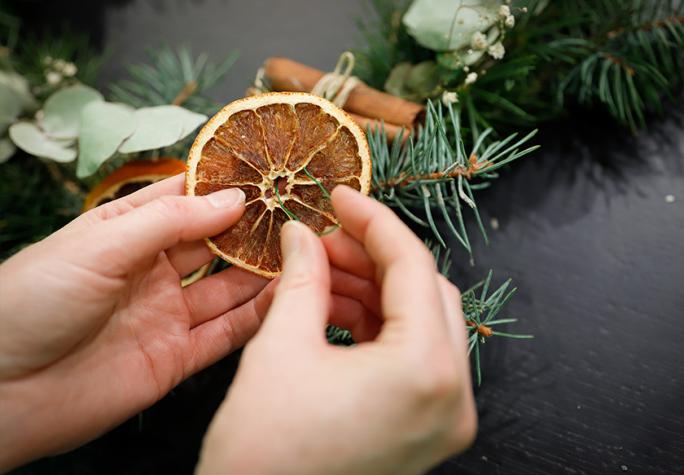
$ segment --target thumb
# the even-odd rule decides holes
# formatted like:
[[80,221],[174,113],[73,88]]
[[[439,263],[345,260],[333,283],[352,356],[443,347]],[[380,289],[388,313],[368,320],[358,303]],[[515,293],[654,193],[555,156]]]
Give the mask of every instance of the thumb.
[[281,248],[284,260],[283,272],[277,285],[273,302],[270,308],[261,331],[262,335],[294,335],[293,343],[299,343],[300,337],[311,340],[319,339],[324,342],[324,331],[329,309],[330,291],[330,271],[326,253],[320,239],[305,225],[296,221],[288,221],[281,227]]
[[138,263],[150,258],[182,241],[193,241],[217,234],[236,223],[241,217],[244,211],[245,195],[242,190],[234,188],[221,190],[205,196],[162,196],[122,215],[94,227],[90,241],[95,245],[89,252],[84,252],[81,257],[97,263],[99,272],[104,271],[115,275],[129,272]]

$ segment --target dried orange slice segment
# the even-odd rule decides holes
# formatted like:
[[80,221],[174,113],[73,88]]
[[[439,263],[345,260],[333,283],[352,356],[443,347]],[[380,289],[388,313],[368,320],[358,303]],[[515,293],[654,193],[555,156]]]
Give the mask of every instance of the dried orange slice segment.
[[84,201],[83,212],[87,211],[107,202],[123,197],[157,181],[176,175],[185,171],[186,167],[183,161],[173,158],[162,158],[155,160],[140,160],[128,162],[113,172],[91,190]]
[[[176,175],[185,171],[187,167],[183,161],[173,158],[162,158],[155,160],[139,160],[126,163],[108,176],[90,191],[84,202],[82,213],[100,205],[125,196],[160,180]],[[206,275],[210,269],[211,263],[205,265],[182,279],[181,284],[185,286],[192,284]]]
[[366,194],[370,192],[371,160],[365,134],[346,113],[325,99],[305,93],[270,93],[239,100],[227,105],[201,129],[190,151],[186,181],[186,192],[190,195],[205,195],[225,188],[240,187],[247,196],[246,210],[241,220],[228,230],[207,240],[208,246],[224,260],[263,276],[274,277],[281,271],[280,226],[289,219],[298,219],[318,233],[337,223],[328,194],[337,184],[345,184]]

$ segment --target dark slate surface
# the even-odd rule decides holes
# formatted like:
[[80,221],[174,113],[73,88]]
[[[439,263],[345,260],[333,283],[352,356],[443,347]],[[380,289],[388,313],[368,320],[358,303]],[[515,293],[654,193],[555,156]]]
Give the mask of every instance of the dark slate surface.
[[[675,110],[635,137],[610,125],[608,118],[584,113],[572,121],[547,126],[539,137],[544,149],[505,172],[492,189],[479,194],[486,223],[495,217],[501,226],[492,232],[488,250],[480,243],[475,247],[476,265],[456,265],[452,278],[465,288],[493,269],[499,280],[511,276],[520,290],[507,311],[521,320],[515,330],[536,334],[535,341],[492,340],[485,348],[483,386],[477,391],[481,428],[474,448],[434,469],[434,474],[461,473],[539,474],[558,473],[684,473],[684,348],[684,290],[684,127],[681,100]],[[112,53],[104,78],[119,77],[123,63],[143,59],[143,49],[163,43],[188,44],[217,58],[234,48],[243,53],[230,77],[215,92],[215,98],[228,101],[240,95],[265,56],[285,55],[322,68],[331,68],[339,52],[355,43],[354,16],[363,13],[359,2],[301,0],[275,1],[118,1],[106,2],[20,2],[33,11],[29,25],[55,24],[60,17],[89,28]],[[171,395],[133,420],[75,452],[35,463],[15,472],[23,474],[191,473],[204,429],[221,400],[239,358],[234,355],[179,386]],[[457,250],[456,260],[467,264],[467,259]],[[667,204],[665,196],[672,195],[676,201]]]

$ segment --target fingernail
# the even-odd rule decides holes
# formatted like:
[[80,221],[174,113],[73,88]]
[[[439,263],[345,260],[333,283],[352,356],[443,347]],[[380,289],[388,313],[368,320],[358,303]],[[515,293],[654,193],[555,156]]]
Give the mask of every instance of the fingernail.
[[338,224],[333,224],[335,225],[330,225],[326,227],[323,231],[318,234],[321,237],[327,236],[327,235],[331,234],[336,231],[342,227]]
[[236,207],[244,203],[246,198],[244,192],[238,188],[229,188],[231,189],[226,189],[215,192],[206,196],[207,199],[214,208],[231,208]]
[[284,259],[286,260],[296,254],[301,247],[303,238],[304,239],[302,226],[304,225],[296,221],[293,220],[285,222],[281,228],[281,247]]

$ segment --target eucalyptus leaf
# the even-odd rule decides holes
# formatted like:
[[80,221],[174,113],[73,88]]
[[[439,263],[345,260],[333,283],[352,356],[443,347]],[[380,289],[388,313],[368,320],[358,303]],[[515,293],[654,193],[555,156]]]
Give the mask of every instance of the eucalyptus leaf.
[[456,51],[450,51],[448,52],[438,53],[436,56],[437,63],[446,69],[453,71],[462,69],[465,64],[464,63],[460,53]]
[[[9,89],[15,93],[15,97],[23,110],[30,109],[36,107],[36,102],[30,91],[29,85],[26,79],[18,74],[6,71],[0,71],[0,85]],[[0,111],[2,108],[0,105]]]
[[30,93],[28,84],[22,76],[14,73],[4,71],[0,71],[0,135],[4,134],[8,127],[13,124],[24,111],[35,107],[35,101]]
[[424,61],[413,66],[406,79],[406,87],[410,90],[415,92],[422,97],[429,97],[435,93],[439,85],[439,81],[437,73],[437,67],[434,61]]
[[468,46],[474,33],[488,30],[499,18],[498,11],[503,2],[498,0],[414,0],[402,20],[410,35],[414,37],[419,44],[434,51],[444,51],[460,49]]
[[79,141],[79,157],[77,169],[77,177],[82,178],[92,175],[107,159],[114,155],[124,140],[133,134],[136,128],[136,119],[134,111],[129,107],[121,104],[93,101],[84,107],[81,114]]
[[136,110],[135,114],[137,126],[135,131],[119,148],[120,153],[131,153],[161,148],[173,145],[187,136],[201,124],[207,120],[207,116],[195,113],[181,107],[173,105],[160,106],[143,108]]
[[6,162],[16,151],[16,147],[13,143],[9,138],[0,139],[0,163]]
[[437,64],[433,61],[425,61],[415,65],[405,62],[397,64],[391,71],[385,84],[385,90],[391,94],[408,100],[420,102],[437,94],[440,92],[439,79],[437,72]]
[[385,83],[384,87],[386,91],[395,96],[404,97],[406,92],[405,84],[412,67],[411,63],[407,62],[403,62],[396,65],[391,71]]
[[22,111],[22,105],[15,91],[10,86],[0,83],[0,134],[4,133],[7,129],[16,119]]
[[35,124],[27,122],[20,122],[12,125],[9,129],[9,136],[16,146],[28,153],[32,155],[44,158],[48,158],[58,162],[72,162],[76,157],[76,150],[65,147],[58,142],[53,140],[42,132]]
[[50,136],[56,138],[76,138],[79,132],[81,113],[86,106],[93,102],[100,102],[104,101],[103,96],[96,90],[86,86],[80,85],[76,85],[62,89],[50,96],[46,101],[43,110],[44,114],[40,124],[44,131]]

